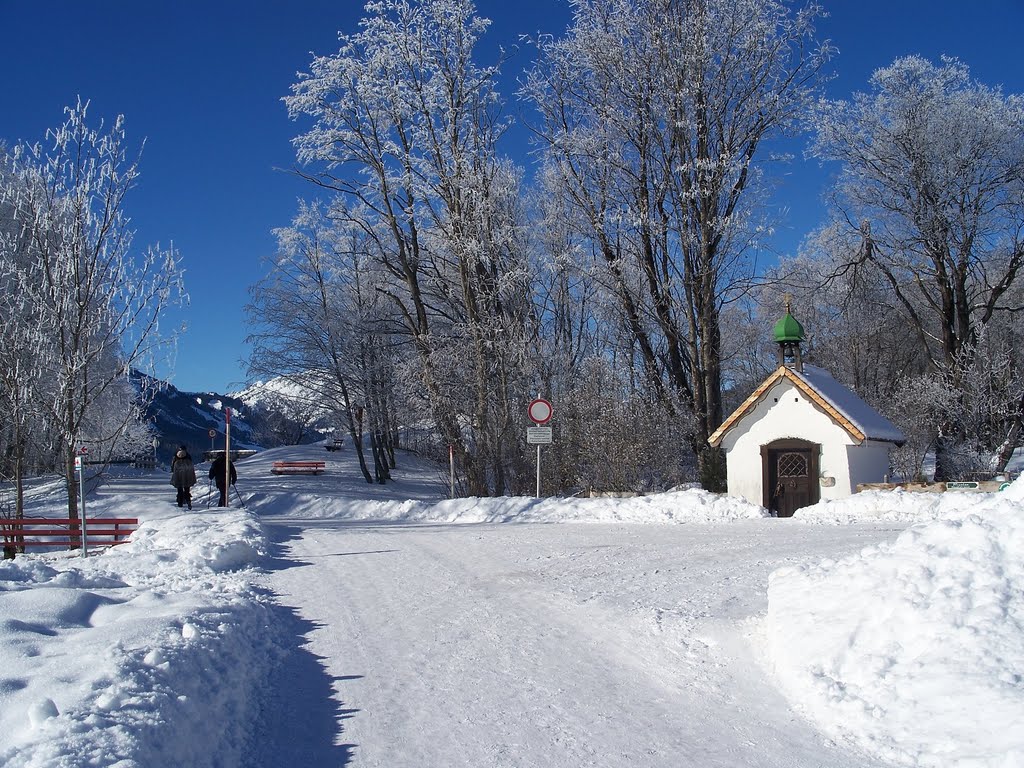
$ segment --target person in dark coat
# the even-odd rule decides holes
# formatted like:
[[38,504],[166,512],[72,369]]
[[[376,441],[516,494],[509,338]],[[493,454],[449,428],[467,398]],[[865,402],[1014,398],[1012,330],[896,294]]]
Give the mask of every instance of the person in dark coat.
[[179,507],[187,505],[188,510],[192,510],[191,488],[196,482],[196,475],[193,461],[186,447],[182,445],[175,454],[171,466],[171,483],[177,490],[176,502]]
[[[219,506],[224,507],[228,506],[227,502],[228,488],[225,484],[225,455],[222,453],[212,462],[209,473],[209,477],[214,480],[220,493]],[[228,458],[227,463],[230,476],[230,484],[234,485],[237,479],[237,474],[233,463]]]

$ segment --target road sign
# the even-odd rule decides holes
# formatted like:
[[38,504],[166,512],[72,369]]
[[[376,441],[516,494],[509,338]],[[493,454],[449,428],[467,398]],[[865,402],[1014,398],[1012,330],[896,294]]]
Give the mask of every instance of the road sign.
[[527,443],[539,445],[552,443],[552,427],[539,426],[527,427]]
[[998,491],[1003,491],[1010,487],[1010,482],[1005,482],[1000,485]]
[[546,424],[551,419],[553,412],[550,402],[544,399],[538,398],[530,402],[528,409],[529,418],[538,425]]
[[74,467],[76,471],[81,470],[83,465],[82,460],[82,456],[77,454],[74,458]]
[[946,490],[977,490],[979,487],[979,483],[972,481],[952,481],[946,483]]
[[211,438],[215,438],[217,433],[215,429],[210,429],[208,432],[208,436]]

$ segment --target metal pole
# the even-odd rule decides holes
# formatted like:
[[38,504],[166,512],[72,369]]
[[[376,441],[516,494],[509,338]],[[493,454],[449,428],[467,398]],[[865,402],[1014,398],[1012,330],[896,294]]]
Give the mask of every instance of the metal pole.
[[87,536],[84,481],[84,461],[81,455],[76,458],[79,479],[80,501],[80,517],[81,531],[82,557],[87,557]]
[[224,492],[225,507],[230,507],[230,468],[231,464],[230,459],[230,417],[231,415],[230,408],[225,408],[225,415],[226,419],[225,430],[225,471],[224,484],[225,494]]
[[540,499],[541,470],[541,446],[539,443],[537,446],[536,475],[536,498]]
[[454,446],[450,444],[449,448],[450,464],[450,498],[455,499],[455,469],[454,450]]

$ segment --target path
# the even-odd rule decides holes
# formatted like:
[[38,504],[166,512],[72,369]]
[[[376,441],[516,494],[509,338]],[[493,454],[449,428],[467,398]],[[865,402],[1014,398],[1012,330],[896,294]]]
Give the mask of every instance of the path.
[[[292,764],[410,767],[451,766],[737,766],[786,768],[877,765],[872,760],[833,747],[795,715],[774,689],[756,659],[756,625],[748,619],[764,612],[767,573],[784,563],[856,550],[880,534],[852,527],[771,528],[759,523],[716,526],[534,525],[401,526],[271,518],[265,521],[279,543],[278,566],[266,581],[302,624],[308,652],[319,658],[330,679],[330,689],[307,668],[281,696],[264,765],[279,765],[287,753]],[[325,696],[330,696],[334,722],[324,724]]]

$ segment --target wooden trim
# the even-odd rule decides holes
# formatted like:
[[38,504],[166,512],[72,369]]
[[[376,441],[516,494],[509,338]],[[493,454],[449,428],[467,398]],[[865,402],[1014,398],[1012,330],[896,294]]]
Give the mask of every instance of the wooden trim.
[[781,366],[772,374],[727,418],[711,436],[708,441],[712,446],[718,448],[726,432],[756,404],[770,387],[782,377],[784,371],[789,370],[785,367]]
[[709,438],[708,442],[714,447],[719,447],[726,433],[743,417],[752,409],[771,387],[783,378],[788,379],[799,390],[858,442],[863,442],[867,436],[818,393],[813,387],[787,366],[780,366],[735,410]]

